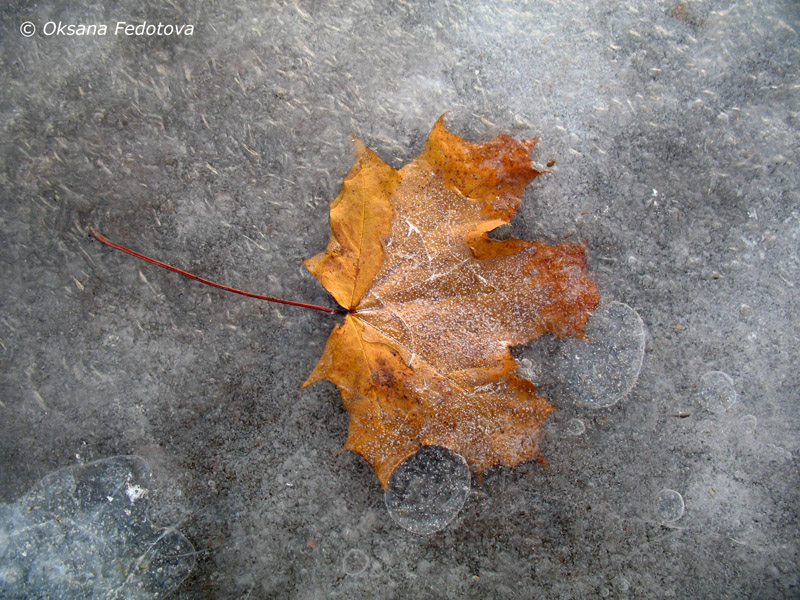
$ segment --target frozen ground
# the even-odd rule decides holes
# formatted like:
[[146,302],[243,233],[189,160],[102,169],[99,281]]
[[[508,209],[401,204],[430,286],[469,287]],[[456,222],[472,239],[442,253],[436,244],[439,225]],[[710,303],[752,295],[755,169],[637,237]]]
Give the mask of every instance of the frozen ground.
[[[0,232],[3,292],[0,298],[0,541],[6,553],[21,498],[49,472],[123,454],[143,457],[157,497],[146,532],[176,531],[194,546],[196,565],[174,594],[181,598],[583,598],[780,598],[800,595],[798,555],[800,263],[800,9],[795,1],[469,2],[240,2],[11,2],[0,9],[1,109]],[[609,311],[628,305],[644,325],[646,351],[636,387],[615,405],[580,400],[581,389],[618,389],[617,383],[555,377],[548,360],[567,365],[572,352],[546,337],[518,350],[516,356],[558,410],[546,425],[542,449],[549,463],[494,469],[474,484],[457,519],[439,534],[416,536],[390,521],[376,477],[358,455],[339,453],[348,423],[334,386],[324,383],[298,390],[318,358],[336,317],[226,295],[125,257],[87,238],[90,225],[113,239],[218,281],[255,291],[323,304],[332,302],[300,262],[325,248],[328,238],[327,209],[352,161],[350,134],[355,133],[395,168],[415,157],[437,116],[447,110],[450,128],[475,141],[501,132],[542,139],[532,154],[539,165],[555,158],[552,174],[536,179],[511,229],[518,238],[585,241],[590,265]],[[114,35],[117,21],[194,25],[192,36]],[[106,25],[106,36],[42,35],[47,22]],[[631,346],[605,344],[616,373],[630,374]],[[19,31],[27,20],[38,29],[31,38]],[[32,571],[30,586],[54,575]]]

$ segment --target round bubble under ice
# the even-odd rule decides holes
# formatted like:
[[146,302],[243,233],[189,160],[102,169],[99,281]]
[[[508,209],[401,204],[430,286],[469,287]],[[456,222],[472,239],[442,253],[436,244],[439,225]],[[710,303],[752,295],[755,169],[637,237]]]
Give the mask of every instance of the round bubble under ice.
[[627,395],[636,383],[643,361],[645,346],[645,335],[644,324],[636,311],[627,305],[619,302],[612,302],[595,311],[590,318],[585,329],[586,339],[575,339],[565,340],[557,356],[555,372],[566,399],[579,406],[602,408],[611,406]]
[[442,447],[436,446],[423,446],[420,450],[403,462],[390,477],[385,495],[385,502],[389,513],[393,520],[406,529],[414,533],[426,535],[436,532],[446,526],[461,510],[469,493],[471,480],[470,471],[466,461],[462,456]]

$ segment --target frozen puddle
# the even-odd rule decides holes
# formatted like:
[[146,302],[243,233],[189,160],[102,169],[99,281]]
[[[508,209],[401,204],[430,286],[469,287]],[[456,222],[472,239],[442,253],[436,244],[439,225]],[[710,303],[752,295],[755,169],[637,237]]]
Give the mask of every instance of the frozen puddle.
[[158,528],[149,521],[149,473],[143,459],[133,456],[121,456],[58,470],[46,476],[14,504],[0,504],[0,597],[10,599],[53,598],[161,598],[176,588],[188,576],[194,565],[194,548],[186,538],[173,528]]

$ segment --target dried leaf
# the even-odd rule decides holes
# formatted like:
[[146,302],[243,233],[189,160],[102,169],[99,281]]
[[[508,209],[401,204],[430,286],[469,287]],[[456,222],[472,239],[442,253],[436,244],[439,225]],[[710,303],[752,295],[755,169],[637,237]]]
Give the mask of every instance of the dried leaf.
[[394,468],[424,445],[440,445],[464,456],[478,474],[496,464],[513,465],[529,458],[541,459],[538,449],[539,432],[553,407],[537,394],[532,383],[516,374],[518,366],[508,348],[546,334],[580,336],[589,315],[598,302],[597,286],[587,273],[583,246],[563,243],[552,246],[537,241],[491,239],[486,233],[510,221],[519,206],[524,188],[540,173],[532,168],[529,153],[537,139],[519,141],[503,134],[484,144],[472,144],[446,130],[441,117],[434,127],[420,156],[397,172],[357,141],[357,160],[330,209],[332,237],[326,250],[305,263],[348,314],[330,335],[321,358],[304,386],[324,378],[336,384],[351,418],[346,448],[359,453],[371,464],[384,488]]

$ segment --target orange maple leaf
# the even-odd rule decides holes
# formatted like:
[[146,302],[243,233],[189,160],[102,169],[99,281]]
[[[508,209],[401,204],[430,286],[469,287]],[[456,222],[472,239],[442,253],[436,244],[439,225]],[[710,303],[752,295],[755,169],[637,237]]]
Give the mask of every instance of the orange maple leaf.
[[510,221],[521,201],[523,190],[540,172],[532,167],[529,153],[537,139],[518,141],[503,133],[485,144],[473,144],[446,130],[441,117],[432,129],[421,155],[398,171],[387,165],[372,151],[356,140],[357,160],[330,208],[331,238],[326,251],[304,262],[348,314],[330,335],[318,364],[303,386],[324,378],[337,385],[350,418],[346,448],[361,454],[371,465],[384,488],[396,467],[424,445],[440,445],[464,456],[477,473],[497,464],[512,466],[528,458],[540,459],[538,436],[552,406],[537,394],[532,383],[515,373],[519,366],[508,349],[544,334],[582,336],[583,327],[599,300],[596,283],[587,275],[584,246],[562,243],[553,246],[537,241],[491,239],[486,233]]

